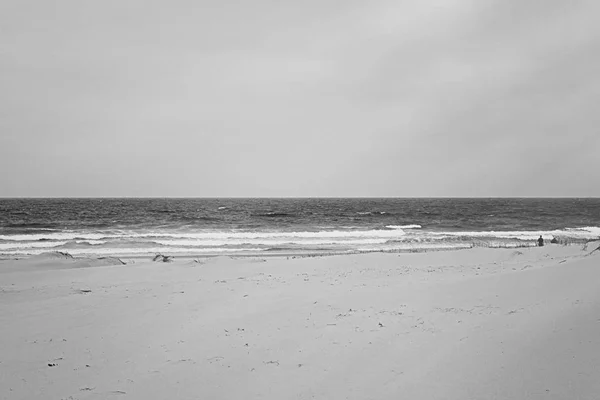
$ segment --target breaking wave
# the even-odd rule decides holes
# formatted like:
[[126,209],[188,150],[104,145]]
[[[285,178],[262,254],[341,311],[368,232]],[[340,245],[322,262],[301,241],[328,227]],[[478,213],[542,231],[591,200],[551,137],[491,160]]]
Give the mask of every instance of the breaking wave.
[[377,229],[362,230],[356,228],[348,229],[305,231],[265,231],[231,230],[178,231],[158,230],[136,231],[132,230],[74,231],[51,231],[28,234],[0,235],[0,254],[13,255],[38,254],[48,250],[67,251],[73,254],[132,255],[156,253],[199,254],[237,254],[242,253],[257,254],[262,252],[315,251],[349,252],[354,251],[394,251],[458,249],[476,246],[497,247],[515,247],[534,246],[539,235],[548,241],[555,238],[561,243],[578,243],[600,238],[600,227],[590,226],[541,231],[509,230],[470,231],[428,230],[417,224],[402,225],[387,225]]
[[409,225],[387,225],[386,228],[391,229],[419,229],[423,227],[420,225],[415,224],[411,224]]

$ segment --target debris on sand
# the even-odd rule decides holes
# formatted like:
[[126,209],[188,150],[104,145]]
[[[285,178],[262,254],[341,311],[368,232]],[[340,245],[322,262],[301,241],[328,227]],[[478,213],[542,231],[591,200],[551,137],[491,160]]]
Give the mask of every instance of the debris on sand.
[[174,258],[171,256],[166,256],[161,254],[157,254],[153,259],[152,261],[157,262],[169,262],[173,261]]

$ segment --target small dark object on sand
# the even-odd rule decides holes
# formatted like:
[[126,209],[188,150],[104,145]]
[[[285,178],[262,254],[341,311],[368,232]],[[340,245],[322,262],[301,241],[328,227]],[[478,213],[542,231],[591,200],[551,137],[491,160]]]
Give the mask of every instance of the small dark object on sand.
[[171,256],[166,256],[161,254],[157,254],[153,259],[154,262],[169,262],[173,261],[173,257]]
[[552,244],[558,244],[558,240],[554,237],[551,241]]
[[538,238],[537,242],[538,240],[538,246],[542,247],[543,245],[544,247],[544,240],[540,234],[539,240]]

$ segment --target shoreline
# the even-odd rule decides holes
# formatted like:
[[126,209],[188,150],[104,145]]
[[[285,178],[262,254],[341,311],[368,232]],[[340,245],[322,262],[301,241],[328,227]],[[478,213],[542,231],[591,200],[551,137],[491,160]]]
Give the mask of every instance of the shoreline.
[[0,257],[21,257],[54,251],[67,252],[75,256],[97,256],[142,257],[152,254],[165,254],[184,257],[227,256],[285,256],[299,254],[350,254],[368,252],[422,252],[481,247],[500,248],[518,248],[535,246],[539,237],[543,237],[548,246],[553,241],[560,245],[577,244],[600,239],[600,227],[592,226],[556,229],[548,231],[526,230],[444,230],[424,228],[420,225],[388,225],[384,228],[362,227],[299,227],[289,230],[274,225],[269,229],[207,229],[193,230],[164,228],[123,230],[97,229],[38,231],[26,232],[5,230],[0,236]]
[[[220,252],[203,252],[199,253],[189,252],[160,252],[109,254],[111,253],[79,253],[71,254],[68,249],[62,250],[50,250],[34,254],[17,254],[13,255],[0,253],[0,260],[22,260],[47,254],[64,254],[75,259],[98,258],[113,258],[143,260],[151,258],[158,255],[167,256],[173,259],[196,259],[222,257],[226,257],[234,259],[261,258],[296,258],[351,255],[376,253],[389,254],[403,254],[449,252],[483,248],[494,249],[519,249],[538,248],[537,244],[499,245],[491,245],[483,243],[472,243],[463,247],[421,247],[390,249],[358,250],[305,250],[289,251],[283,250]],[[542,247],[560,247],[583,246],[595,242],[600,242],[600,238],[565,242],[556,244],[552,243],[546,244]]]

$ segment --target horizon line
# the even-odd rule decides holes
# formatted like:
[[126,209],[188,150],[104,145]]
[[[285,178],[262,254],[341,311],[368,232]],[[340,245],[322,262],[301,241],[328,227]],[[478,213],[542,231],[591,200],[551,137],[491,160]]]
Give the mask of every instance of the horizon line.
[[124,196],[5,196],[0,196],[0,200],[31,199],[600,199],[600,196],[221,196]]

